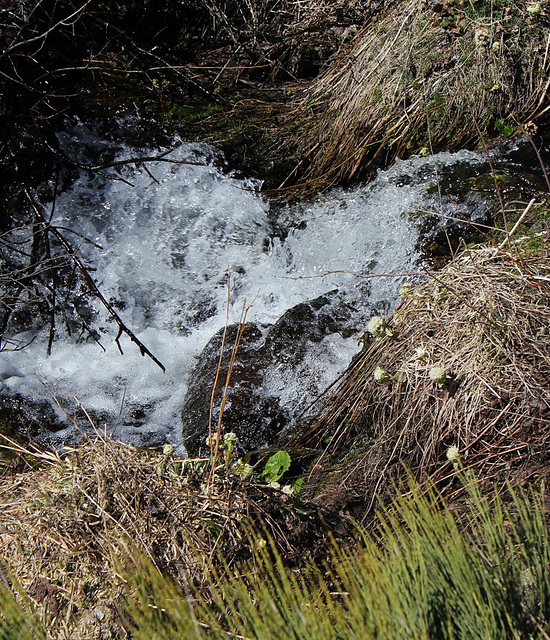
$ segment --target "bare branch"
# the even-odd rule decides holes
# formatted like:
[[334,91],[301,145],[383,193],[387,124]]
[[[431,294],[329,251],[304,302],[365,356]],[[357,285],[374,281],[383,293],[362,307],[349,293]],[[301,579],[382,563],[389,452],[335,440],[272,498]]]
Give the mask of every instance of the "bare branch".
[[25,190],[25,194],[29,201],[37,217],[62,246],[78,269],[92,293],[101,303],[111,316],[118,326],[118,334],[115,340],[122,353],[119,341],[122,334],[125,334],[133,343],[137,345],[142,355],[147,356],[154,362],[165,372],[166,368],[125,323],[112,305],[104,296],[91,275],[88,268],[83,263],[76,250],[72,245],[65,237],[58,228],[49,224],[47,221],[41,206],[35,199],[32,194]]

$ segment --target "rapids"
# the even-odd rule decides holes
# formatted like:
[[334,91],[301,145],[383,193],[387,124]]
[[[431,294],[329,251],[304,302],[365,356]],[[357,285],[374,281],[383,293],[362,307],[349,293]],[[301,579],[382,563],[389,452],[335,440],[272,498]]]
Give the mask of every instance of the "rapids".
[[[59,324],[51,355],[47,355],[48,329],[28,331],[11,337],[31,344],[22,350],[2,352],[0,368],[0,393],[51,403],[61,420],[65,411],[78,402],[90,413],[97,427],[129,443],[142,444],[169,442],[181,448],[180,415],[191,371],[205,345],[227,320],[237,323],[244,305],[248,308],[248,321],[271,324],[297,304],[334,291],[356,310],[356,334],[338,330],[312,346],[298,373],[289,373],[280,365],[266,382],[285,404],[299,411],[343,371],[359,348],[358,339],[372,310],[388,315],[398,302],[400,283],[417,277],[424,267],[419,249],[421,227],[428,220],[459,216],[486,215],[488,204],[480,197],[464,211],[437,189],[441,172],[452,174],[458,166],[475,167],[483,161],[474,152],[462,152],[400,161],[369,184],[346,189],[339,188],[309,200],[290,205],[271,205],[260,195],[258,182],[237,177],[222,168],[221,159],[208,146],[175,142],[173,150],[161,161],[127,165],[105,172],[84,172],[57,198],[51,223],[66,229],[105,297],[115,305],[124,321],[166,367],[166,374],[123,335],[121,354],[115,342],[117,328],[99,302],[83,303],[80,312],[96,330],[98,341],[69,333]],[[67,421],[65,428],[50,437],[55,443],[75,437],[79,428]],[[123,147],[113,152],[115,159],[159,153]]]

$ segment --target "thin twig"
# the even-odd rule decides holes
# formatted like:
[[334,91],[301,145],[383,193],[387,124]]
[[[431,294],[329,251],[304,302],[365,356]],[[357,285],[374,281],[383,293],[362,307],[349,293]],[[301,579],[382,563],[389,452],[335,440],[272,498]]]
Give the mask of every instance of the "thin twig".
[[79,270],[93,294],[102,304],[109,313],[118,326],[118,332],[115,341],[121,353],[123,353],[119,338],[124,334],[138,347],[142,356],[147,356],[165,372],[166,368],[160,361],[145,345],[124,322],[113,306],[104,296],[95,282],[86,266],[85,266],[75,250],[70,243],[56,227],[48,225],[43,214],[41,207],[26,189],[25,194],[39,219],[48,227],[49,232],[58,240]]

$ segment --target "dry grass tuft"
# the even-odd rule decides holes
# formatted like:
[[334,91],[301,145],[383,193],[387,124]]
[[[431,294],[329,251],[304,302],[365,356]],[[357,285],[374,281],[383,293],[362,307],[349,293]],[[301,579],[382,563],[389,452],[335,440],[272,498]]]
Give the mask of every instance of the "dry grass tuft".
[[21,454],[25,469],[0,477],[0,555],[3,573],[8,565],[22,592],[28,594],[49,625],[49,638],[100,638],[121,637],[119,609],[124,586],[121,576],[122,565],[137,554],[185,588],[190,584],[199,589],[212,578],[212,569],[222,573],[237,561],[246,561],[253,556],[246,528],[263,523],[287,562],[299,563],[306,554],[306,547],[312,555],[325,534],[313,512],[307,521],[304,513],[298,514],[290,498],[280,492],[220,469],[210,481],[208,460],[180,460],[157,452],[141,450],[100,438],[76,448],[67,449],[64,457],[36,449],[26,450],[12,442],[8,446]]
[[[545,478],[550,472],[550,462],[547,451],[550,437],[550,262],[546,253],[524,258],[493,248],[465,252],[414,291],[394,315],[390,323],[394,335],[373,338],[355,360],[316,420],[305,427],[295,440],[294,445],[323,448],[323,453],[303,491],[315,494],[317,500],[325,501],[333,492],[346,490],[346,499],[339,497],[340,503],[357,500],[370,509],[377,493],[385,496],[406,465],[420,481],[429,474],[444,485],[454,476],[455,468],[447,456],[451,447],[457,447],[462,462],[477,469],[483,480]],[[446,379],[439,385],[434,379],[434,367],[443,367]],[[386,372],[386,384],[374,380],[377,366]]]
[[[443,2],[408,1],[392,3],[380,19],[368,23],[356,38],[346,55],[342,55],[309,87],[305,89],[293,117],[301,129],[302,160],[288,182],[302,175],[302,184],[292,190],[299,195],[349,179],[375,161],[386,164],[398,156],[454,149],[477,143],[481,137],[507,134],[547,113],[550,63],[549,36],[550,7],[546,0],[539,3],[450,0]],[[530,13],[526,5],[536,5],[539,13]]]

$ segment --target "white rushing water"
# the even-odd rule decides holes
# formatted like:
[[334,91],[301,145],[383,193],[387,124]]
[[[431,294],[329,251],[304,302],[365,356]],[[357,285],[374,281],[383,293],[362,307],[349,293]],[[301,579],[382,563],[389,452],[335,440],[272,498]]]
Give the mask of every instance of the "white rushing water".
[[[209,149],[195,145],[181,145],[166,158],[205,162],[204,167],[182,163],[152,162],[145,167],[126,166],[120,173],[125,182],[86,173],[57,199],[53,223],[81,234],[103,247],[100,251],[74,234],[67,235],[94,269],[93,274],[106,298],[117,303],[125,322],[166,367],[165,374],[125,337],[121,338],[124,356],[113,341],[118,329],[98,303],[94,325],[99,328],[101,345],[64,334],[60,325],[51,356],[46,356],[47,332],[15,337],[24,341],[34,337],[32,344],[19,352],[3,352],[0,374],[5,391],[31,397],[76,397],[86,409],[110,416],[98,426],[127,441],[140,444],[150,432],[177,445],[181,443],[179,415],[192,368],[204,345],[225,323],[228,273],[231,284],[230,322],[237,321],[244,302],[250,305],[249,321],[271,323],[296,304],[337,289],[360,309],[370,303],[387,310],[397,299],[399,278],[377,278],[370,281],[368,299],[362,275],[407,272],[417,269],[417,226],[408,213],[435,207],[434,185],[436,181],[433,158],[414,158],[380,174],[373,183],[348,190],[336,189],[321,197],[273,212],[257,191],[257,184],[224,174],[212,163]],[[282,372],[272,383],[280,390],[283,405],[312,385],[320,392],[344,369],[357,349],[357,336],[346,339],[334,334],[311,348],[306,365],[293,381]],[[478,162],[474,153],[436,155],[437,164],[450,166],[461,161]],[[286,233],[278,233],[271,220],[275,217],[285,225]],[[72,426],[58,436],[67,438]],[[126,149],[120,157],[136,154]]]

